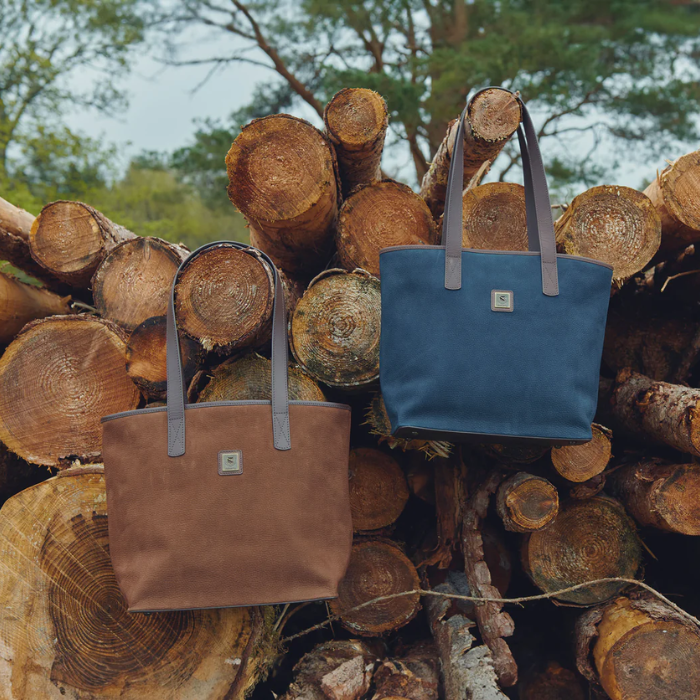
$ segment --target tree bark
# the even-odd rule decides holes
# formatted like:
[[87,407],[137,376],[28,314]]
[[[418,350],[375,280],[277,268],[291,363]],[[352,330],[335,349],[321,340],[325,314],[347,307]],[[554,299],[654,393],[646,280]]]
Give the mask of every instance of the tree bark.
[[[496,87],[483,92],[472,101],[465,120],[464,141],[464,185],[466,186],[484,163],[495,159],[516,130],[521,119],[521,110],[519,101],[509,92]],[[444,208],[448,175],[458,126],[458,119],[449,123],[446,136],[437,151],[428,171],[423,178],[421,186],[421,195],[426,201],[435,218],[443,214]]]
[[506,529],[510,531],[523,533],[536,531],[546,528],[556,518],[559,507],[559,497],[556,489],[547,479],[524,472],[519,472],[503,482],[500,486],[497,493],[497,511]]
[[[598,496],[587,500],[566,502],[561,505],[559,514],[554,523],[544,530],[526,535],[521,552],[523,568],[536,586],[546,593],[595,579],[614,577],[633,578],[641,564],[641,547],[634,525],[619,503],[608,497]],[[591,605],[607,599],[619,592],[623,585],[618,583],[605,583],[554,596],[561,601],[583,605]]]
[[[134,329],[128,339],[125,353],[127,374],[149,399],[165,399],[167,386],[166,316],[155,316],[145,320]],[[204,358],[204,351],[198,343],[181,332],[179,338],[183,374],[186,382],[191,380]]]
[[519,690],[519,700],[586,700],[587,696],[579,676],[572,671],[563,667],[556,662],[550,662],[543,671],[532,675]]
[[645,190],[644,194],[650,199],[660,216],[662,231],[660,254],[664,255],[681,250],[693,243],[700,241],[700,151],[694,151],[679,158],[664,169]]
[[204,252],[187,264],[180,274],[175,289],[175,306],[179,328],[209,351],[214,351],[219,354],[228,354],[234,350],[259,347],[270,339],[274,297],[274,274],[269,264],[253,251],[241,250],[230,245],[223,244]]
[[618,373],[611,401],[612,415],[624,431],[637,437],[664,443],[682,452],[700,456],[700,390],[663,382],[657,382],[643,375],[626,370]]
[[617,494],[627,510],[640,525],[654,527],[662,530],[689,535],[700,535],[700,466],[695,464],[670,464],[654,460],[646,460],[635,464],[631,464],[614,473],[613,481]]
[[551,448],[551,455],[552,462],[556,470],[561,476],[569,481],[577,483],[585,482],[603,472],[609,463],[612,452],[612,432],[603,426],[596,424],[592,424],[592,440],[586,444]]
[[57,278],[67,284],[77,288],[87,288],[95,271],[107,254],[123,241],[135,238],[135,234],[109,220],[102,214],[87,204],[70,201],[56,201],[45,206],[32,224],[29,239],[31,254],[35,261]]
[[577,665],[582,674],[594,684],[600,683],[611,700],[658,700],[665,698],[676,700],[696,700],[700,684],[700,634],[697,629],[672,609],[656,599],[639,595],[618,598],[586,613],[579,619],[576,628]]
[[251,243],[266,252],[278,266],[290,273],[313,275],[325,266],[331,255],[339,198],[336,176],[337,165],[333,148],[325,136],[306,121],[287,115],[272,115],[252,122],[243,128],[225,158],[229,180],[228,194],[232,202],[248,220],[251,230]]
[[371,700],[395,700],[399,698],[407,700],[438,700],[439,678],[439,659],[437,650],[432,643],[423,641],[415,644],[398,658],[386,659],[380,663],[374,675],[375,692]]
[[337,269],[331,269],[317,276],[310,284],[297,306],[290,323],[290,344],[293,355],[303,370],[314,379],[330,386],[351,389],[365,388],[378,381],[379,364],[380,306],[380,285],[377,279],[362,271],[350,273]]
[[335,94],[324,110],[324,121],[328,137],[333,144],[337,155],[343,193],[346,195],[359,185],[371,183],[381,177],[380,163],[388,125],[387,107],[383,97],[374,91],[362,88],[345,88]]
[[350,451],[349,470],[350,499],[353,527],[356,532],[361,531],[376,530],[390,526],[401,515],[409,496],[406,478],[398,462],[392,457],[376,449],[370,448],[358,448]]
[[559,252],[588,257],[613,265],[613,280],[620,283],[641,270],[649,263],[658,250],[661,238],[661,224],[659,216],[648,197],[637,191],[627,187],[606,185],[591,188],[576,197],[555,224],[555,230]]
[[343,267],[351,271],[358,267],[378,277],[380,272],[379,265],[379,253],[382,248],[398,245],[437,244],[437,232],[432,216],[424,201],[407,186],[392,180],[383,180],[360,188],[345,201],[340,211],[336,240],[339,260]]
[[124,337],[116,325],[102,319],[75,315],[50,317],[28,324],[9,346],[0,360],[0,438],[10,450],[32,463],[55,467],[75,458],[85,461],[97,461],[101,454],[101,416],[137,408],[140,397],[139,391],[126,373],[124,357],[126,348]]
[[137,700],[169,700],[177,698],[210,698],[243,697],[253,686],[271,659],[264,654],[271,640],[271,631],[257,607],[128,615],[110,563],[104,478],[101,466],[72,468],[9,499],[0,512],[0,555],[4,570],[0,583],[0,638],[5,646],[1,663],[4,697],[41,699],[127,697]]
[[26,324],[34,320],[57,314],[71,314],[70,306],[71,296],[62,297],[45,289],[24,283],[13,276],[0,272],[0,344],[4,345],[10,343]]
[[354,612],[346,612],[354,607],[378,597],[419,589],[420,581],[414,566],[395,544],[386,540],[371,540],[354,543],[348,568],[344,577],[339,584],[338,597],[329,602],[333,613],[340,616],[341,622],[350,632],[364,636],[379,636],[398,629],[412,620],[420,609],[420,597],[418,593],[395,598],[368,606]]
[[151,317],[165,315],[174,277],[180,264],[190,252],[185,248],[153,237],[138,237],[124,241],[107,254],[93,275],[92,282],[94,305],[103,317],[113,321],[129,331]]

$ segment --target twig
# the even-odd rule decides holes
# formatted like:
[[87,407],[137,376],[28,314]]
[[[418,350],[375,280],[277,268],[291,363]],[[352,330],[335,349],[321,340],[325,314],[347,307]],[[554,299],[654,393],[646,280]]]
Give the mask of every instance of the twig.
[[[416,594],[477,603],[497,603],[521,605],[525,603],[549,599],[567,593],[602,583],[622,583],[637,586],[645,590],[660,600],[700,629],[700,620],[684,610],[647,584],[639,580],[617,577],[592,580],[561,589],[541,594],[512,598],[499,598],[479,597],[445,593],[431,590],[418,589],[377,597],[347,610],[342,614],[347,615],[379,602]],[[322,622],[294,635],[282,639],[281,643],[287,643],[326,626],[339,619],[340,615],[335,615]]]
[[692,270],[688,271],[685,271],[668,277],[665,281],[661,288],[660,292],[664,292],[669,282],[675,279],[686,276],[699,273],[700,270]]

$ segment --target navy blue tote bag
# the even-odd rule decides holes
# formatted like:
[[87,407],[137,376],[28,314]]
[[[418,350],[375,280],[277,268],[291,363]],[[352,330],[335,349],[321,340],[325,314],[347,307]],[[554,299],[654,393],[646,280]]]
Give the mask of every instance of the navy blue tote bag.
[[547,182],[534,128],[525,105],[521,101],[522,123],[517,130],[523,160],[529,251],[497,251],[462,249],[463,133],[469,105],[461,116],[450,167],[441,245],[396,246],[380,251],[382,321],[380,355],[380,382],[393,436],[451,441],[530,442],[558,445],[582,443],[591,440],[591,426],[596,409],[600,364],[613,268],[601,261],[557,253]]

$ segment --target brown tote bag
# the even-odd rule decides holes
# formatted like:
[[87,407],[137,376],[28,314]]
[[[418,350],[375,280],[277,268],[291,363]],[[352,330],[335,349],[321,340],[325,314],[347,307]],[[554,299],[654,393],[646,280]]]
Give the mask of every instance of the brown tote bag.
[[[234,243],[239,248],[262,256],[274,271],[275,281],[272,333],[272,400],[220,401],[186,405],[174,308],[175,275],[167,313],[167,406],[127,411],[103,418],[103,452],[107,493],[110,553],[116,577],[131,612],[257,605],[333,598],[349,561],[352,535],[348,480],[350,407],[336,403],[288,400],[286,314],[280,277],[270,258],[250,246]],[[177,273],[198,254],[223,242],[204,245],[185,259]]]

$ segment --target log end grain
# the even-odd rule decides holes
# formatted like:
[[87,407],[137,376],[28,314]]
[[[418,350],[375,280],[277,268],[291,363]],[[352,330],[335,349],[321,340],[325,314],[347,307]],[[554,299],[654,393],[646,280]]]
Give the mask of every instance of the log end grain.
[[506,142],[516,130],[521,120],[521,104],[511,92],[498,88],[490,88],[482,92],[473,99],[469,106],[467,117],[474,139],[491,143]]
[[524,472],[519,472],[503,482],[499,488],[497,496],[497,510],[507,530],[518,532],[531,532],[543,529],[553,522],[557,515],[559,507],[558,491],[547,479]]
[[577,483],[582,483],[596,476],[604,471],[610,461],[612,450],[611,431],[597,424],[592,424],[592,441],[581,445],[557,447],[552,448],[551,453],[552,462],[557,472],[563,477],[569,481]]

